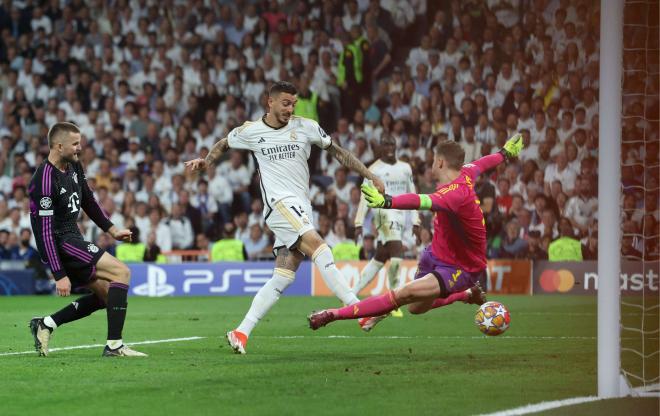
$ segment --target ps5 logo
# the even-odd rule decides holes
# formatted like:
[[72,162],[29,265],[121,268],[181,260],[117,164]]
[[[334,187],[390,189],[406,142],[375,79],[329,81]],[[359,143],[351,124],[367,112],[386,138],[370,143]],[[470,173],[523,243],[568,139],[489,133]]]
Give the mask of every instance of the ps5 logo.
[[167,273],[160,267],[149,265],[147,267],[147,282],[134,287],[133,292],[136,295],[154,297],[162,297],[172,295],[175,291],[175,287],[172,285],[167,283]]
[[183,286],[183,293],[190,294],[193,290],[193,285],[209,285],[208,292],[218,294],[228,292],[230,288],[232,279],[238,278],[246,283],[243,289],[244,293],[255,293],[269,280],[272,274],[272,269],[227,269],[220,274],[219,285],[211,286],[214,282],[215,275],[212,270],[204,269],[196,270],[184,270],[183,274],[187,277],[184,281]]

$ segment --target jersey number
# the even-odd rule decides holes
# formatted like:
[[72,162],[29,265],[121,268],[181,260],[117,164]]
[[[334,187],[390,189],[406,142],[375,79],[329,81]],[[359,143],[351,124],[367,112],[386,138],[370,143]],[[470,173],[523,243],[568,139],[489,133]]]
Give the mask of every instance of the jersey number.
[[68,206],[71,210],[71,214],[79,211],[80,203],[79,197],[76,191],[69,196],[69,201]]
[[295,206],[290,206],[290,207],[298,216],[302,218],[302,214],[301,213],[302,209],[303,208],[299,207],[300,211],[298,209],[297,210]]

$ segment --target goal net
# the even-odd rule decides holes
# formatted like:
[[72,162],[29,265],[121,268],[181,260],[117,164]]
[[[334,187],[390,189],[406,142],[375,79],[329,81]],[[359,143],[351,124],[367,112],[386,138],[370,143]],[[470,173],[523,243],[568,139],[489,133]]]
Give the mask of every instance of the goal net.
[[[659,71],[659,61],[658,0],[626,0],[624,4],[623,19],[621,146],[621,256],[620,339],[621,371],[628,385],[623,385],[620,393],[637,395],[658,394],[660,378],[659,317],[659,296],[658,285],[659,263],[660,217],[658,209],[660,164],[658,87]],[[601,44],[601,50],[609,46]]]

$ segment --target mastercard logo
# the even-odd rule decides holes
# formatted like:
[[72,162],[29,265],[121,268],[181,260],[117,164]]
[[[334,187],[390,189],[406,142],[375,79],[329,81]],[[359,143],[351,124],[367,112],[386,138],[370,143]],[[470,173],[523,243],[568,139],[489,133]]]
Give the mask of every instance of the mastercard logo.
[[548,269],[543,272],[540,277],[540,285],[545,292],[568,292],[575,286],[575,279],[571,271],[565,269],[555,270]]

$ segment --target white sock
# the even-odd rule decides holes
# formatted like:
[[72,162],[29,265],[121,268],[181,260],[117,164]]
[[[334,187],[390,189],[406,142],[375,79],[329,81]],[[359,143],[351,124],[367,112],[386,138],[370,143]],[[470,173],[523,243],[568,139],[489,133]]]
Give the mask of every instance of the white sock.
[[295,276],[295,272],[285,269],[279,268],[275,268],[272,277],[257,293],[253,299],[251,306],[243,320],[236,330],[248,336],[257,324],[273,306],[277,301],[282,293],[289,285],[293,283]]
[[318,268],[325,283],[328,287],[344,304],[349,305],[359,302],[359,300],[349,287],[341,272],[337,268],[331,251],[327,244],[322,244],[314,253],[312,256],[312,260]]
[[359,282],[353,287],[352,292],[356,295],[365,287],[370,283],[383,266],[385,264],[373,258],[372,258],[365,267],[360,275]]
[[114,350],[122,346],[123,344],[123,340],[121,339],[117,340],[107,340],[107,344],[106,344],[109,348]]
[[388,278],[390,286],[390,290],[394,290],[398,288],[399,284],[399,278],[400,264],[403,259],[398,257],[391,257],[388,272]]
[[44,324],[48,327],[53,330],[57,328],[57,324],[55,322],[51,317],[52,316],[48,316],[43,319]]

